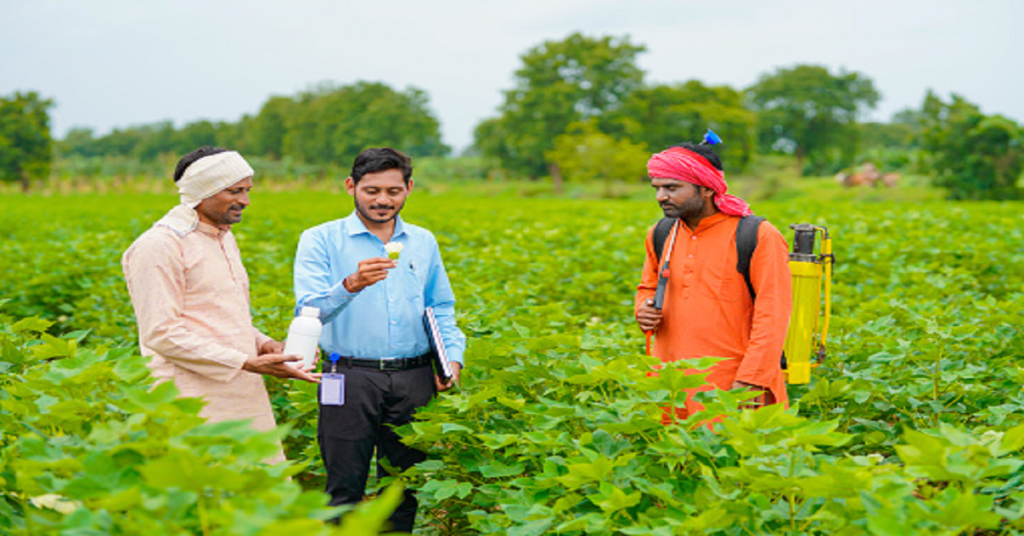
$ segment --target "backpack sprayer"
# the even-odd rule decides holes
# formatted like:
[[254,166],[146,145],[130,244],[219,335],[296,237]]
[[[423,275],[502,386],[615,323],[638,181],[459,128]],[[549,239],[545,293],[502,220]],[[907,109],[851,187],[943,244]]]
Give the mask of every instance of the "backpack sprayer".
[[[788,384],[806,384],[810,382],[811,369],[818,366],[826,355],[827,334],[831,310],[831,290],[832,268],[835,260],[832,250],[831,239],[826,228],[809,224],[792,224],[795,234],[792,253],[788,256],[792,280],[793,306],[784,348],[783,367]],[[818,254],[814,253],[815,238],[818,231],[823,235]],[[824,314],[819,313],[822,291],[824,291]]]

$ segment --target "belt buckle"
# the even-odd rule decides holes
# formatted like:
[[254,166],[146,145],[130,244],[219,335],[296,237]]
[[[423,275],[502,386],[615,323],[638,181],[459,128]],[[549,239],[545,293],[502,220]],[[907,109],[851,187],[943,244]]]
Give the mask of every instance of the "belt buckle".
[[379,370],[383,371],[388,370],[389,370],[389,367],[385,365],[388,363],[392,362],[396,359],[392,358],[388,358],[390,359],[380,359],[379,362]]

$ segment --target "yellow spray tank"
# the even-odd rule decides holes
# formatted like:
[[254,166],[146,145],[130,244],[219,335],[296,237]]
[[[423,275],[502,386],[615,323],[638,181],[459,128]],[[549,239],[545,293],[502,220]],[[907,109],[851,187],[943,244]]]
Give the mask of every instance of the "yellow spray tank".
[[[784,349],[784,367],[788,384],[806,384],[810,382],[811,369],[818,366],[825,356],[831,305],[831,286],[833,257],[831,239],[826,228],[809,224],[792,224],[790,228],[796,231],[789,263],[792,279],[793,306]],[[820,231],[822,238],[819,255],[814,253],[815,237]],[[824,291],[824,314],[820,313],[822,293]]]

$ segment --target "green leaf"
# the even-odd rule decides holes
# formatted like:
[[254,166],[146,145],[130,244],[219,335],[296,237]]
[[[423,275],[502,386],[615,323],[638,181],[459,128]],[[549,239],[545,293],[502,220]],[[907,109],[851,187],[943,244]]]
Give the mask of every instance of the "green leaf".
[[525,464],[521,463],[516,463],[508,465],[496,460],[494,460],[478,468],[480,472],[485,478],[500,478],[514,476],[521,474],[525,469]]
[[184,451],[171,451],[166,455],[151,461],[140,467],[139,471],[149,485],[159,488],[175,488],[197,492],[201,492],[207,489],[220,489],[242,491],[248,483],[248,479],[234,470],[224,467],[213,465]]
[[375,536],[381,532],[387,522],[388,518],[404,499],[403,486],[397,481],[385,489],[375,500],[363,504],[341,518],[341,524],[338,533],[355,536]]
[[42,333],[55,323],[54,322],[35,317],[28,318],[25,318],[11,325],[11,330],[16,333],[31,332]]
[[587,498],[608,514],[631,507],[639,503],[641,497],[641,493],[637,491],[628,494],[617,487],[604,483],[600,494],[596,494],[588,495]]

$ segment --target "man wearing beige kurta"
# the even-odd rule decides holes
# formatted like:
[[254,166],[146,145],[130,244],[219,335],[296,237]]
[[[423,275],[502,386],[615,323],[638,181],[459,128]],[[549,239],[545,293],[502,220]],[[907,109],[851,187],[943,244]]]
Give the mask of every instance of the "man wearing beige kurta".
[[[248,280],[230,224],[241,221],[241,213],[249,203],[248,195],[253,171],[238,153],[205,146],[182,159],[175,174],[182,202],[138,238],[124,254],[122,264],[138,325],[142,355],[152,357],[149,365],[157,382],[173,381],[183,397],[201,397],[207,402],[200,415],[213,422],[251,418],[253,428],[264,432],[276,426],[262,374],[317,382],[317,375],[288,364],[298,357],[281,355],[283,344],[261,333],[251,323]],[[284,460],[281,455],[270,462]]]

